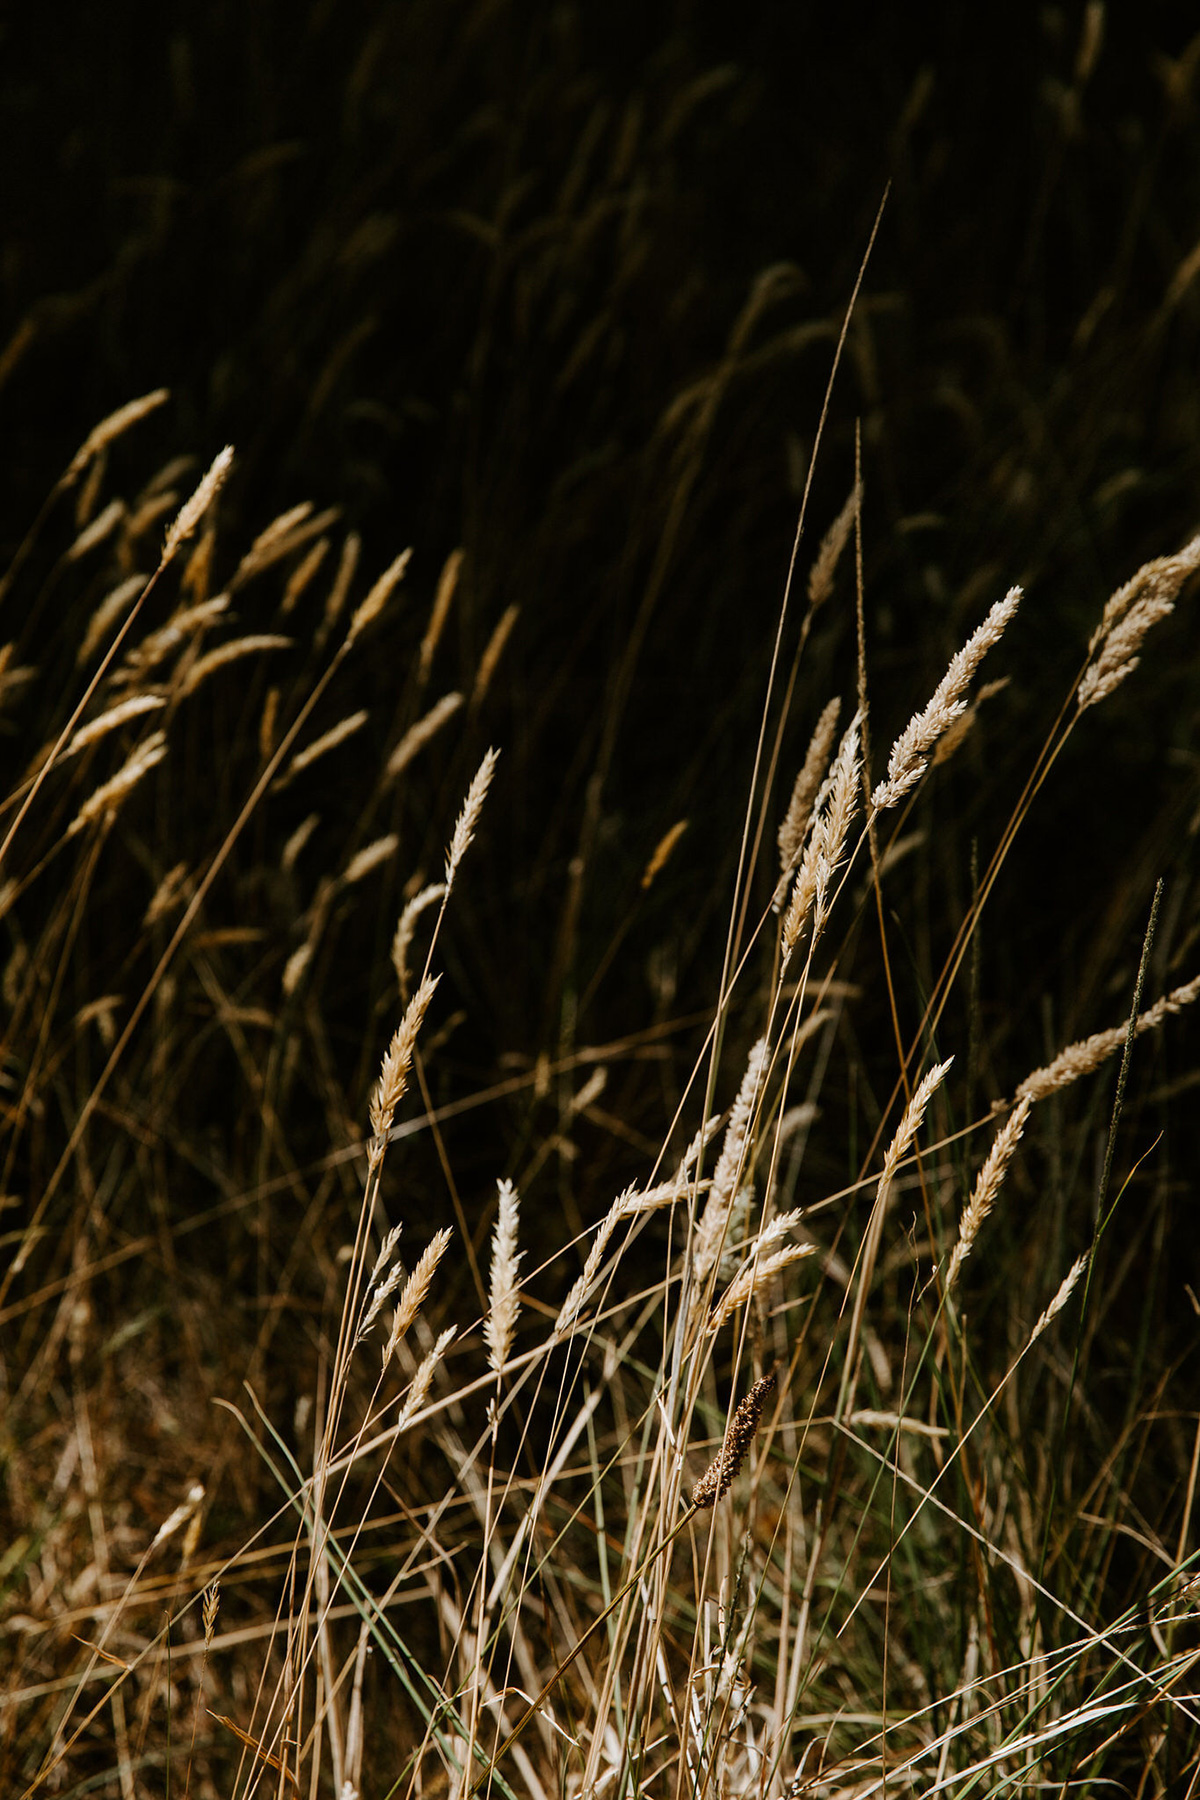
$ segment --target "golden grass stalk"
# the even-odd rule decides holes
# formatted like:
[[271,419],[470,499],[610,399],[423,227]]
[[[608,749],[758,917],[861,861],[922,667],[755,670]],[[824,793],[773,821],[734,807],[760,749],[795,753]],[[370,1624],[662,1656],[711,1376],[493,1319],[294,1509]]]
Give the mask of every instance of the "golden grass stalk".
[[330,538],[321,536],[289,576],[280,602],[279,617],[284,618],[289,616],[323,564],[330,547]]
[[114,685],[128,686],[144,679],[174,651],[181,646],[190,633],[208,630],[228,609],[231,600],[227,593],[223,593],[177,611],[166,623],[131,649],[113,679]]
[[132,696],[106,711],[74,734],[63,753],[63,759],[76,755],[131,720],[148,712],[160,710],[167,704],[162,696],[150,694]]
[[113,817],[124,799],[152,768],[167,755],[166,734],[160,731],[152,734],[135,749],[120,770],[92,794],[81,808],[68,828],[67,836],[74,835],[100,816]]
[[770,1043],[763,1037],[753,1045],[730,1115],[705,1208],[696,1231],[692,1253],[694,1277],[697,1289],[701,1289],[718,1260],[724,1244],[734,1197],[744,1174],[748,1141],[758,1101],[770,1062]]
[[283,786],[291,781],[320,758],[339,746],[363,727],[369,719],[369,710],[361,709],[338,722],[296,755],[278,785]]
[[451,1240],[452,1234],[448,1227],[437,1232],[423,1253],[406,1281],[383,1354],[383,1367],[389,1363],[401,1339],[411,1327],[428,1294],[433,1275]]
[[861,764],[860,735],[861,714],[857,713],[845,733],[826,784],[816,804],[816,812],[783,921],[781,935],[782,966],[786,968],[805,925],[811,916],[813,948],[821,935],[827,915],[831,884],[844,856],[847,835],[857,804]]
[[361,550],[361,540],[356,533],[350,532],[344,541],[337,571],[324,608],[323,632],[326,636],[338,621],[344,608],[357,566]]
[[493,1237],[489,1306],[483,1329],[484,1340],[487,1345],[489,1366],[496,1375],[501,1374],[509,1356],[519,1311],[518,1269],[522,1254],[517,1251],[519,1203],[517,1192],[511,1180],[505,1179],[498,1182],[499,1206]]
[[216,457],[193,494],[184,504],[167,534],[161,560],[164,565],[172,559],[181,544],[194,532],[218,494],[231,468],[234,454],[232,446],[226,446]]
[[398,1420],[398,1428],[403,1429],[422,1408],[426,1402],[435,1372],[444,1355],[446,1349],[456,1334],[454,1326],[440,1332],[433,1348],[423,1359],[416,1372]]
[[[1095,1070],[1125,1043],[1129,1027],[1127,1022],[1091,1035],[1068,1046],[1049,1064],[1029,1075],[1018,1087],[1015,1097],[1017,1102],[1027,1099],[1034,1104]],[[1200,997],[1200,976],[1162,997],[1139,1015],[1133,1026],[1136,1036],[1156,1028],[1170,1015],[1177,1013]]]
[[486,696],[500,660],[519,615],[520,607],[514,602],[507,607],[497,623],[485,648],[478,667],[470,698],[471,709],[476,712]]
[[808,592],[810,606],[814,611],[826,601],[832,591],[836,570],[852,530],[860,496],[859,487],[856,483],[839,513],[823,538],[809,575]]
[[177,863],[162,877],[147,907],[143,922],[150,929],[186,898],[191,889],[188,864],[182,861]]
[[931,1068],[922,1079],[906,1107],[898,1128],[886,1152],[878,1192],[882,1196],[891,1185],[898,1167],[908,1153],[920,1127],[932,1096],[943,1080],[953,1061],[953,1056]]
[[386,1233],[368,1279],[367,1287],[371,1289],[384,1269],[389,1265],[402,1232],[403,1226],[398,1224]]
[[373,1134],[380,1149],[391,1126],[396,1108],[405,1091],[417,1036],[427,1008],[437,987],[439,977],[425,977],[410,1002],[385,1054],[380,1075],[370,1102],[369,1116]]
[[208,677],[224,666],[248,656],[292,647],[293,639],[277,634],[249,634],[219,645],[198,659],[187,672],[180,689],[180,698],[185,698],[195,692]]
[[730,1491],[757,1432],[766,1400],[777,1386],[777,1373],[772,1370],[755,1383],[741,1401],[729,1420],[721,1451],[692,1488],[692,1505],[702,1510],[711,1508]]
[[944,1285],[947,1292],[952,1288],[963,1263],[971,1251],[981,1225],[992,1209],[1012,1156],[1023,1132],[1032,1101],[1029,1096],[1023,1096],[998,1131],[978,1176],[969,1202],[961,1217],[959,1234],[947,1268]]
[[114,441],[142,419],[166,403],[170,396],[168,388],[159,388],[121,406],[94,427],[72,460],[66,474],[67,482],[73,482],[93,458],[100,455]]
[[796,778],[784,818],[780,825],[777,838],[780,856],[781,876],[772,904],[777,912],[786,897],[788,883],[799,861],[814,806],[827,769],[841,704],[840,697],[834,696],[825,706],[810,741],[803,765]]
[[441,572],[428,625],[420,647],[418,667],[418,679],[422,687],[427,681],[456,590],[463,560],[463,550],[457,549],[450,554]]
[[926,707],[913,717],[895,742],[889,758],[887,778],[872,793],[872,804],[877,812],[894,805],[915,786],[928,765],[929,756],[941,736],[967,710],[966,690],[986,652],[999,640],[1018,608],[1023,590],[1015,586],[991,608],[984,621],[952,659],[947,670]]
[[360,635],[380,615],[405,573],[412,554],[411,547],[400,553],[376,581],[353,615],[347,635],[347,645],[353,644]]
[[447,891],[445,884],[440,882],[427,885],[407,901],[400,915],[391,947],[391,958],[402,998],[407,997],[410,975],[408,960],[417,920],[423,912],[443,899]]
[[389,757],[385,771],[389,778],[395,778],[412,762],[422,749],[463,704],[463,696],[456,691],[445,695],[419,720],[409,727]]
[[489,748],[469,787],[467,796],[455,827],[445,864],[447,892],[452,886],[455,873],[472,839],[500,755],[494,748]]
[[1176,598],[1185,581],[1200,567],[1200,534],[1178,552],[1151,560],[1111,596],[1089,645],[1091,660],[1078,688],[1077,699],[1080,712],[1109,696],[1138,663],[1141,645],[1150,628],[1173,611]]
[[398,834],[391,833],[374,840],[357,852],[348,865],[342,878],[345,884],[350,885],[363,880],[378,867],[392,858],[400,846]]

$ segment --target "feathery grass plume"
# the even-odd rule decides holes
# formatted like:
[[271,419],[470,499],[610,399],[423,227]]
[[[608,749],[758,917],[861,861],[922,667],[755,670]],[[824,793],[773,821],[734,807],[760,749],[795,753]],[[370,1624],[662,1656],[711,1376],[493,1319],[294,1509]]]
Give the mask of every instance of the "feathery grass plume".
[[438,984],[439,977],[425,977],[412,998],[384,1056],[381,1072],[370,1102],[369,1117],[373,1134],[380,1148],[391,1126],[396,1108],[405,1091],[417,1036],[426,1011]]
[[1137,665],[1141,645],[1150,628],[1173,611],[1176,599],[1185,581],[1200,567],[1200,534],[1175,554],[1157,558],[1143,565],[1107,602],[1100,623],[1089,644],[1090,662],[1078,688],[1077,701],[1080,712],[1106,698]]
[[303,503],[281,515],[260,533],[238,565],[230,581],[230,589],[235,592],[265,570],[324,532],[338,519],[340,508],[331,508],[313,516],[312,502]]
[[393,857],[400,846],[398,834],[392,833],[376,839],[355,854],[341,878],[345,884],[351,885],[364,879],[379,866]]
[[569,1291],[560,1309],[551,1336],[557,1341],[571,1330],[595,1279],[616,1226],[627,1214],[624,1207],[634,1190],[629,1188],[617,1196],[605,1214],[585,1260],[584,1269]]
[[114,441],[142,419],[166,403],[170,396],[167,388],[159,388],[118,408],[95,426],[73,458],[66,473],[67,483],[73,483],[92,459],[102,453]]
[[211,1645],[219,1608],[220,1596],[219,1582],[215,1579],[204,1592],[202,1607],[202,1616],[204,1640],[206,1649]]
[[369,710],[361,709],[342,720],[296,754],[285,773],[276,784],[279,788],[288,784],[318,759],[339,746],[363,727],[369,719]]
[[692,1488],[692,1503],[698,1509],[710,1509],[729,1492],[756,1435],[766,1400],[777,1386],[777,1372],[772,1370],[752,1386],[740,1403],[729,1420],[721,1451]]
[[109,537],[126,516],[125,502],[115,498],[76,538],[66,551],[65,557],[68,562],[79,561],[90,551]]
[[368,1290],[372,1287],[383,1270],[390,1263],[403,1229],[402,1225],[398,1224],[390,1229],[385,1235],[370,1274],[367,1284]]
[[816,811],[781,928],[782,965],[785,969],[807,920],[812,919],[812,947],[816,945],[826,921],[830,887],[843,858],[849,826],[857,805],[861,761],[860,738],[861,713],[856,713],[843,738],[829,776],[816,805]]
[[498,1182],[499,1206],[494,1230],[490,1282],[490,1305],[483,1329],[490,1367],[497,1376],[502,1372],[510,1351],[519,1310],[518,1269],[522,1254],[517,1251],[519,1199],[511,1179]]
[[945,1276],[944,1286],[946,1293],[952,1289],[962,1264],[971,1251],[980,1227],[992,1208],[1025,1125],[1032,1102],[1026,1095],[1017,1104],[997,1133],[975,1183],[970,1200],[961,1218],[959,1236],[952,1252]]
[[465,801],[457,821],[446,858],[446,889],[451,889],[456,870],[472,840],[487,792],[494,774],[500,753],[493,748],[489,748],[469,787]]
[[774,1280],[775,1276],[788,1266],[813,1254],[816,1247],[811,1242],[785,1247],[762,1256],[756,1254],[743,1266],[714,1308],[709,1318],[707,1328],[712,1335],[717,1334],[736,1309],[748,1304]]
[[161,710],[167,702],[161,695],[142,694],[133,696],[121,702],[76,731],[63,752],[63,760],[77,754],[134,718],[151,711]]
[[120,770],[89,797],[68,827],[67,836],[74,835],[99,816],[113,816],[128,794],[154,766],[167,755],[166,734],[160,731],[152,734],[135,749]]
[[967,708],[965,692],[984,655],[997,642],[1015,614],[1023,592],[1016,585],[992,607],[983,622],[951,660],[950,665],[926,707],[913,717],[895,742],[889,758],[887,778],[872,793],[872,804],[877,812],[894,805],[915,786],[928,765],[929,756],[940,737]]
[[701,1291],[720,1254],[725,1239],[731,1208],[745,1168],[748,1137],[770,1060],[771,1049],[768,1039],[762,1037],[752,1047],[729,1119],[705,1208],[695,1233],[692,1256],[696,1292]]
[[840,697],[834,696],[825,706],[810,741],[803,765],[796,778],[785,816],[780,825],[777,838],[780,855],[781,877],[771,904],[778,913],[786,897],[788,883],[799,861],[814,806],[821,788],[828,764],[841,705]]
[[521,610],[515,602],[507,607],[493,630],[479,663],[470,698],[471,711],[477,711],[487,694],[497,667]]
[[428,1294],[433,1275],[452,1238],[451,1229],[443,1228],[436,1233],[422,1254],[405,1284],[394,1318],[382,1359],[385,1368],[390,1361],[400,1340],[411,1327]]
[[423,687],[427,680],[456,590],[464,556],[462,549],[456,549],[448,557],[440,575],[428,625],[420,647],[418,667],[418,680]]
[[648,890],[667,863],[675,848],[688,827],[689,820],[683,819],[676,822],[664,835],[654,849],[641,877],[640,884],[643,890]]
[[279,613],[280,618],[287,618],[295,608],[302,595],[321,568],[330,548],[330,538],[321,536],[289,576],[280,602]]
[[853,527],[860,495],[859,487],[856,483],[839,513],[823,538],[809,575],[808,592],[810,606],[814,611],[827,600],[832,590],[835,572]]
[[[1124,1045],[1128,1034],[1128,1021],[1122,1024],[1094,1034],[1067,1047],[1049,1064],[1029,1075],[1019,1086],[1014,1097],[1017,1102],[1027,1099],[1035,1103],[1092,1072]],[[1200,976],[1161,998],[1138,1016],[1134,1026],[1136,1035],[1155,1029],[1170,1015],[1176,1014],[1200,997]]]
[[1078,1281],[1086,1268],[1089,1260],[1089,1253],[1085,1252],[1078,1257],[1059,1287],[1055,1295],[1038,1319],[1030,1335],[1030,1345],[1038,1339],[1065,1305]]
[[907,1105],[896,1132],[886,1152],[878,1188],[878,1195],[883,1198],[893,1182],[897,1169],[907,1154],[917,1134],[932,1096],[943,1080],[953,1062],[951,1057],[931,1068],[922,1079]]
[[234,454],[232,446],[226,446],[216,457],[191,497],[184,504],[167,534],[161,560],[164,565],[172,559],[179,547],[195,530],[214,501],[230,470]]
[[412,554],[411,547],[400,553],[380,576],[353,614],[347,636],[347,645],[353,644],[361,634],[380,614],[405,573]]
[[400,774],[463,704],[463,696],[456,691],[445,695],[419,720],[409,727],[391,754],[386,765],[386,776],[393,778]]
[[103,599],[92,615],[76,656],[76,666],[81,667],[88,661],[121,616],[146,585],[148,577],[138,572],[124,580]]
[[294,639],[276,634],[250,634],[220,645],[199,658],[187,672],[179,691],[179,698],[189,697],[211,675],[224,666],[248,656],[292,647]]
[[410,974],[408,959],[417,920],[423,912],[443,899],[447,891],[445,884],[440,882],[427,885],[407,901],[400,915],[391,948],[391,958],[402,998],[407,997]]
[[389,1269],[370,1294],[370,1298],[355,1339],[356,1344],[363,1342],[369,1334],[384,1306],[405,1278],[403,1265],[399,1262]]
[[398,1420],[399,1428],[405,1427],[424,1405],[428,1396],[434,1374],[444,1355],[446,1349],[456,1334],[456,1328],[452,1326],[440,1332],[433,1348],[422,1361],[416,1372]]

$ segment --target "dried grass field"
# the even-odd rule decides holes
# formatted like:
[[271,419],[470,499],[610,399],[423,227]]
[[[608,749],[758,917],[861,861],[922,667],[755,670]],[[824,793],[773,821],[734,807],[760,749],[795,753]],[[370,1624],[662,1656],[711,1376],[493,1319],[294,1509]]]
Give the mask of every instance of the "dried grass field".
[[[951,8],[912,43],[684,7],[674,22],[510,5],[283,11],[258,1],[185,30],[142,20],[122,56],[84,34],[46,90],[5,75],[0,98],[63,173],[10,215],[0,407],[7,429],[0,517],[0,1156],[0,1789],[5,1795],[368,1800],[713,1800],[1200,1792],[1200,1236],[1196,1229],[1200,1064],[1200,535],[1199,38],[1086,6],[1015,18],[997,66],[955,38]],[[50,54],[28,21],[9,70]],[[995,108],[1014,114],[1009,154],[995,156]]]

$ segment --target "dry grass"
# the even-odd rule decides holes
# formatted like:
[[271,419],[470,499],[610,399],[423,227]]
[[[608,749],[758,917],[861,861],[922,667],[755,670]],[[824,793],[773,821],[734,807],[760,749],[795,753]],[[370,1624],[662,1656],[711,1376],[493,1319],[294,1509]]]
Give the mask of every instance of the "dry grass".
[[[215,596],[223,455],[184,504],[149,577],[124,578],[138,507],[106,501],[101,481],[63,531],[68,562],[108,558],[79,599],[89,649],[71,689],[43,695],[43,739],[11,787],[4,850],[8,1270],[0,1284],[6,1381],[3,1780],[11,1793],[295,1794],[762,1795],[997,1791],[1116,1780],[1183,1794],[1199,1768],[1192,1535],[1200,1425],[1178,1367],[1140,1341],[1141,1382],[1115,1415],[1094,1378],[1129,1303],[1128,1193],[1144,1192],[1157,1146],[1123,1124],[1094,1183],[1109,1090],[1088,1082],[1122,1046],[1121,1096],[1149,1032],[1170,1033],[1200,991],[1192,978],[1114,1026],[1071,1045],[1022,1082],[988,1149],[976,1005],[959,1055],[947,1006],[1014,843],[1084,713],[1130,673],[1139,595],[1174,601],[1195,560],[1160,558],[1124,585],[1088,655],[1121,663],[1052,721],[926,989],[898,980],[902,826],[933,814],[933,747],[966,711],[977,664],[1014,620],[1016,589],[994,604],[897,742],[863,816],[865,715],[856,713],[828,770],[837,706],[795,724],[810,748],[793,793],[764,778],[746,800],[748,856],[728,902],[730,972],[677,1079],[659,1143],[607,1110],[609,1066],[640,1053],[640,1040],[540,1061],[492,1084],[530,1108],[505,1175],[444,1135],[466,1104],[450,1059],[475,870],[507,764],[448,727],[478,728],[514,615],[509,608],[444,700],[426,705],[463,559],[445,565],[428,610],[401,594],[407,551],[351,606],[360,552],[348,536],[327,593],[311,538],[334,521],[296,505],[261,532]],[[412,681],[386,730],[353,700],[353,662],[387,610],[410,633]],[[855,1112],[855,1024],[866,966],[890,997],[892,1087]],[[584,1224],[569,1173],[585,1128],[618,1136],[641,1173]],[[383,988],[347,994],[339,975],[347,932],[374,932]],[[59,485],[73,492],[116,432],[135,429],[153,396],[93,432]],[[852,514],[843,510],[817,555],[809,593],[825,604]],[[285,615],[295,636],[240,631],[228,602],[248,616]],[[633,885],[644,894],[681,843],[675,826]],[[365,1044],[351,1089],[340,1078],[344,1040]],[[441,756],[436,809],[415,779]],[[354,809],[328,771],[352,763]],[[869,840],[903,799],[891,846]],[[792,892],[780,914],[773,839]],[[1176,919],[1174,965],[1196,940]]]

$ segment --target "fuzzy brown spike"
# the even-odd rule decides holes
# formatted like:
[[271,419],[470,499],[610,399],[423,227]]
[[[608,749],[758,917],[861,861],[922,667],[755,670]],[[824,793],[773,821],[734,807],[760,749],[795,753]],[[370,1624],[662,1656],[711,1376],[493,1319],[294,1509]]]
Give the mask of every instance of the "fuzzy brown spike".
[[695,1485],[692,1494],[693,1505],[699,1509],[711,1508],[728,1493],[744,1461],[756,1434],[767,1397],[773,1392],[777,1384],[777,1373],[772,1370],[755,1383],[739,1404],[730,1419],[721,1451]]

